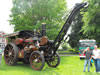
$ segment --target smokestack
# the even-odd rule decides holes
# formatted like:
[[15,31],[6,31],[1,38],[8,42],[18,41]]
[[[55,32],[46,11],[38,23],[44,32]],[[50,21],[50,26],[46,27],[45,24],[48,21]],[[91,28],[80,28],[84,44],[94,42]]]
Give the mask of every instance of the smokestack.
[[46,23],[42,23],[42,36],[46,36]]

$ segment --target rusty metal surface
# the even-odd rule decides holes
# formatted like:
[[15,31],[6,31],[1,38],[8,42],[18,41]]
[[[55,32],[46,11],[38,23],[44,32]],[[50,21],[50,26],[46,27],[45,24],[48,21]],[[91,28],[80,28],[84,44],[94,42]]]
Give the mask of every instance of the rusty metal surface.
[[16,43],[14,44],[22,44],[23,40],[22,38],[16,38],[14,42]]
[[18,58],[24,58],[24,50],[20,50],[18,53]]
[[41,37],[40,47],[41,46],[47,44],[48,40],[49,39],[45,36]]

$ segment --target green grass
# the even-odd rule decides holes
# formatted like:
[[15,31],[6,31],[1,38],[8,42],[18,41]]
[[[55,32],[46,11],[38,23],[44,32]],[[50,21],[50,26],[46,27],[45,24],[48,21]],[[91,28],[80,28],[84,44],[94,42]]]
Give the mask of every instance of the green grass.
[[99,73],[94,72],[95,70],[94,64],[93,63],[93,67],[90,68],[90,71],[92,72],[83,72],[84,60],[80,60],[78,56],[71,56],[73,57],[69,56],[71,57],[67,56],[67,57],[62,56],[61,59],[61,61],[60,65],[56,68],[54,68],[48,67],[46,63],[45,62],[45,66],[42,71],[38,71],[32,70],[30,66],[29,65],[19,64],[15,66],[9,66],[5,64],[3,58],[2,60],[2,64],[0,66],[0,75],[100,75]]

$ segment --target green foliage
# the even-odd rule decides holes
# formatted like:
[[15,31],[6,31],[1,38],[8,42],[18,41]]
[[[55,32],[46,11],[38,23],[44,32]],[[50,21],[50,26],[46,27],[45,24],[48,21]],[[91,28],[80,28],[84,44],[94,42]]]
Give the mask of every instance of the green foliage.
[[63,46],[62,44],[62,49],[65,50],[67,50],[67,46],[64,44]]
[[69,52],[76,52],[76,49],[69,49]]
[[100,35],[100,0],[85,0],[89,2],[89,5],[87,10],[85,11],[87,12],[82,12],[83,14],[83,19],[82,19],[84,23],[84,24],[81,31],[83,31],[83,34],[89,38],[94,39],[98,40],[96,41],[100,43],[99,39]]
[[73,22],[71,33],[69,36],[70,37],[68,42],[71,46],[71,47],[76,49],[77,51],[78,49],[78,45],[77,45],[80,39],[84,39],[85,37],[82,32],[80,32],[81,29],[83,25],[82,19],[82,15],[79,13],[78,13],[75,18]]
[[71,46],[66,42],[62,44],[61,45],[61,46],[63,50],[67,50],[71,49]]
[[45,22],[47,26],[47,35],[50,39],[54,39],[57,35],[59,31],[63,24],[64,20],[61,18],[64,16],[66,9],[66,0],[13,0],[13,7],[11,11],[13,13],[10,16],[10,20],[9,20],[11,25],[14,25],[14,30],[17,31],[26,29],[33,30],[34,28],[37,29],[40,27],[42,22]]
[[78,50],[78,48],[77,44],[80,39],[87,39],[85,38],[90,39],[95,39],[99,44],[100,42],[99,38],[100,36],[100,0],[84,0],[89,2],[89,4],[88,8],[84,8],[84,10],[81,10],[81,13],[77,15],[72,26],[72,30],[70,36],[70,38],[68,42],[71,46],[77,50]]

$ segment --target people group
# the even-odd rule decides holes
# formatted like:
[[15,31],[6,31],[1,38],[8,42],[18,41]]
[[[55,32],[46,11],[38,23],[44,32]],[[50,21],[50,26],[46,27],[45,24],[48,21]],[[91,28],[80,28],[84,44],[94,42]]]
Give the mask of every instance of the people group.
[[84,72],[86,71],[86,67],[88,63],[88,72],[90,72],[90,64],[92,60],[92,58],[93,58],[96,72],[100,73],[100,51],[97,46],[96,44],[94,47],[94,50],[92,51],[91,52],[90,47],[88,47],[82,52],[86,55],[85,60],[83,73]]

